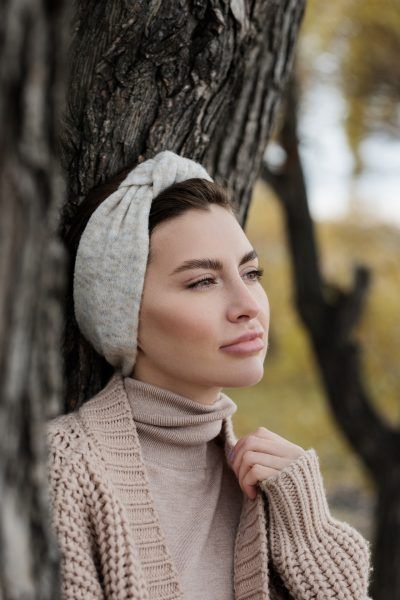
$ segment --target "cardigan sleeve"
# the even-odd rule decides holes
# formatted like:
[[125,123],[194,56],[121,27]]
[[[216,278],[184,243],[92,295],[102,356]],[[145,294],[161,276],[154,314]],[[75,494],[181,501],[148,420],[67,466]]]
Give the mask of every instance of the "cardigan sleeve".
[[331,514],[327,501],[317,453],[311,448],[276,475],[259,482],[260,489],[267,495],[268,537],[271,559],[283,582],[294,600],[326,600],[335,598],[341,600],[369,600],[368,593],[370,566],[370,543],[355,529],[345,522],[335,519]]
[[51,443],[48,456],[48,469],[51,516],[51,525],[56,538],[60,571],[60,600],[105,600],[105,595],[100,580],[98,569],[95,558],[93,538],[90,527],[84,490],[87,484],[84,471],[77,462],[75,457],[70,457],[67,451],[56,446],[57,436],[49,434],[48,439]]

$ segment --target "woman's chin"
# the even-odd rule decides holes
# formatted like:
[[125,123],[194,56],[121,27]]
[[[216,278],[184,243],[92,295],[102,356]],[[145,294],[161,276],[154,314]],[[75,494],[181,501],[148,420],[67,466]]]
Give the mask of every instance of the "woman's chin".
[[255,385],[260,382],[264,375],[264,368],[263,363],[261,360],[252,364],[235,365],[237,366],[229,372],[227,372],[224,378],[224,383],[219,384],[225,387],[243,387]]

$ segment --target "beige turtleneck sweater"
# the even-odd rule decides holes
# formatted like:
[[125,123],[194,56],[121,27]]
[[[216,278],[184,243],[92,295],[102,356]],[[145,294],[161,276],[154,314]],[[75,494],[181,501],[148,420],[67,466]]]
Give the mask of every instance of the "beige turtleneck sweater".
[[166,538],[167,544],[175,563],[186,600],[201,600],[214,598],[220,600],[234,600],[233,565],[234,544],[243,501],[243,494],[235,475],[226,463],[223,447],[215,441],[221,430],[223,417],[231,416],[237,409],[236,403],[222,392],[213,404],[205,405],[170,391],[127,376],[124,383],[136,425],[152,494]]

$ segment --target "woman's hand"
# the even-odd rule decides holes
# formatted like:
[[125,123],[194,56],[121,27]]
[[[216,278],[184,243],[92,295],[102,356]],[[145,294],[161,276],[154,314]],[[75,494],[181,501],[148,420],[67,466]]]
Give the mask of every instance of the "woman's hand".
[[257,482],[276,475],[283,469],[306,452],[303,448],[289,441],[277,434],[263,427],[259,427],[255,431],[239,439],[233,449],[234,454],[230,464],[237,477],[242,490],[248,495],[250,499],[255,499],[257,494],[256,487]]

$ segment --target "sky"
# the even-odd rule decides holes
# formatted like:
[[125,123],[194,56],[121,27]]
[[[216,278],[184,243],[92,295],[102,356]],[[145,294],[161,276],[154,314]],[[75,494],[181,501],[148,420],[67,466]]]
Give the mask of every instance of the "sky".
[[[350,206],[350,199],[359,206],[365,215],[369,215],[374,219],[400,227],[400,137],[396,140],[375,136],[364,141],[361,148],[361,154],[365,164],[365,171],[355,182],[352,178],[351,172],[353,161],[342,124],[345,110],[345,105],[339,90],[324,83],[314,85],[304,92],[299,119],[300,154],[305,173],[309,199],[310,212],[315,220],[335,219],[345,216]],[[280,159],[278,149],[271,146],[267,152],[267,157],[273,162]]]

